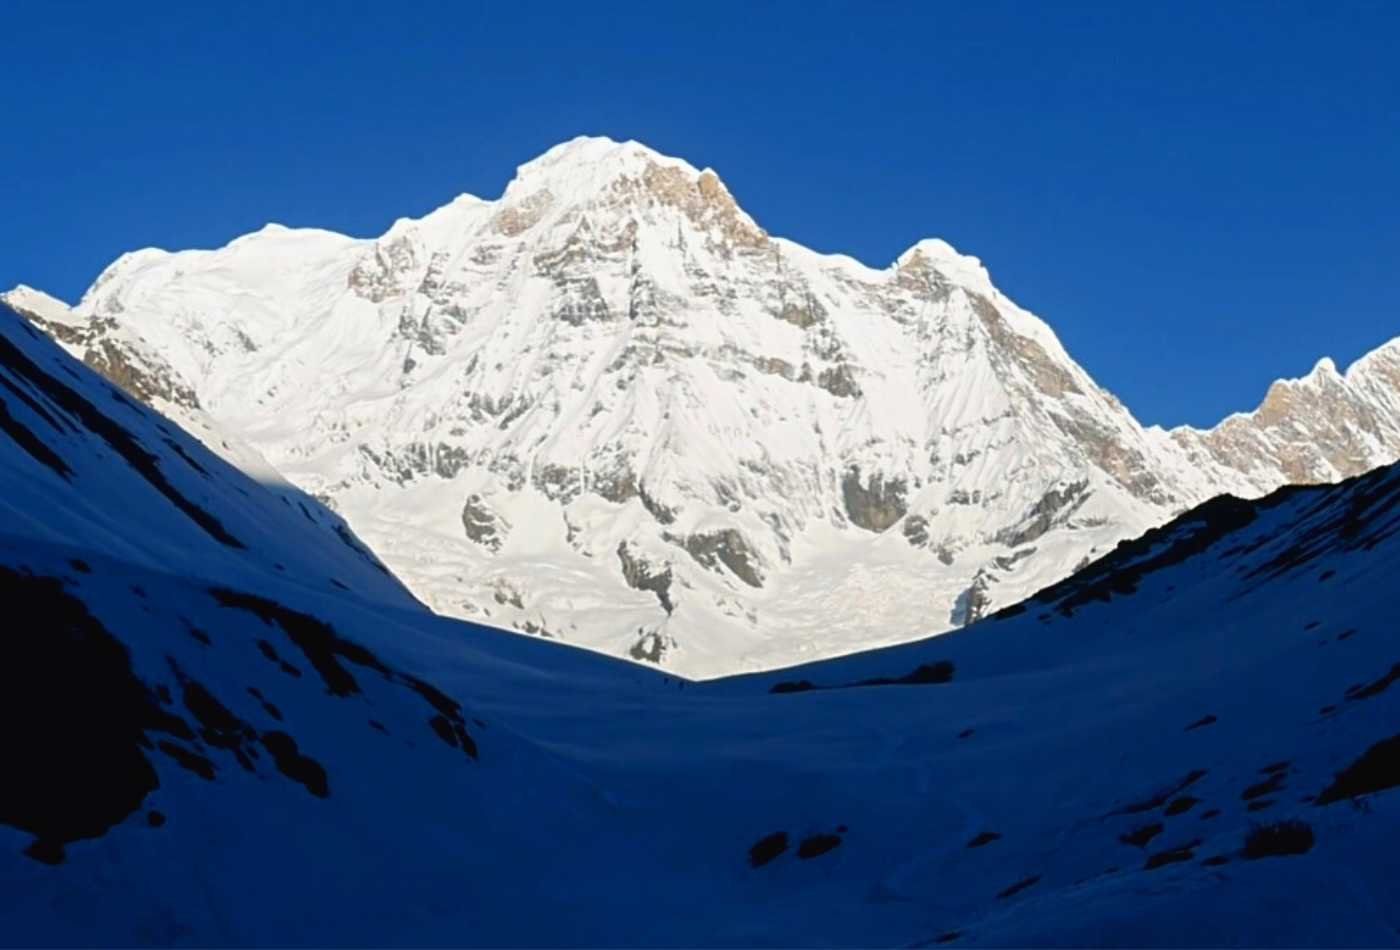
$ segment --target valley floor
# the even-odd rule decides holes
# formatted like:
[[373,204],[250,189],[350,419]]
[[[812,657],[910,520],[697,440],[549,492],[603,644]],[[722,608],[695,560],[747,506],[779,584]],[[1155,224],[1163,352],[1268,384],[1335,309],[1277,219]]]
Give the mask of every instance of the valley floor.
[[[53,577],[130,651],[137,676],[190,699],[189,681],[200,683],[256,735],[284,728],[329,781],[323,797],[261,758],[240,768],[229,729],[205,722],[186,743],[214,767],[207,780],[152,749],[160,786],[103,836],[65,843],[57,865],[23,855],[32,836],[14,827],[0,831],[0,930],[6,943],[677,945],[1371,945],[1400,943],[1399,887],[1400,763],[1393,612],[1399,472],[1383,472],[1338,488],[1292,492],[1258,506],[1216,502],[1009,614],[930,641],[768,674],[701,683],[470,625],[288,588],[272,593],[291,613],[232,607],[199,582],[95,560],[75,570],[75,553],[7,540],[0,561],[13,579]],[[425,726],[430,710],[407,688],[417,676],[460,702],[474,758]],[[345,646],[329,666],[294,616],[320,617],[371,657]],[[1272,848],[1301,853],[1251,855],[1251,832],[1286,820],[1306,823]],[[361,693],[334,695],[335,665],[353,674]],[[75,743],[70,724],[47,719],[36,728]]]

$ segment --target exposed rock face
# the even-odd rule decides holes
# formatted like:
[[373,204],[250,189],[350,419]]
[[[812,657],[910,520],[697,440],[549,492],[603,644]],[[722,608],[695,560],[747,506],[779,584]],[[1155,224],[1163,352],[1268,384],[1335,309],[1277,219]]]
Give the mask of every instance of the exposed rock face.
[[977,622],[990,614],[996,601],[995,587],[1016,568],[1019,563],[1035,555],[1037,549],[1030,547],[1017,550],[1007,555],[999,556],[980,568],[969,586],[956,600],[949,621],[958,626],[966,626]]
[[[647,161],[641,177],[641,187],[660,204],[681,210],[692,225],[703,233],[716,235],[728,249],[752,249],[764,247],[768,236],[747,217],[713,171],[706,170],[695,176],[691,170],[680,165]],[[636,189],[635,180],[623,175],[617,179],[612,188],[620,194],[628,194]]]
[[1015,601],[1067,575],[1078,563],[1220,491],[1254,496],[1286,481],[1335,479],[1400,455],[1400,342],[1339,375],[1328,364],[1304,381],[1278,384],[1258,411],[1207,432],[1146,430],[1068,356],[1049,327],[998,292],[981,263],[936,240],[923,240],[883,270],[772,237],[746,215],[716,175],[634,144],[579,138],[526,164],[497,201],[464,196],[418,220],[402,219],[376,241],[270,227],[213,252],[134,252],[109,267],[72,312],[61,306],[35,321],[121,384],[177,413],[201,408],[311,494],[327,499],[427,603],[440,610],[666,663],[683,673],[705,676],[919,637]]
[[990,590],[992,579],[990,574],[983,569],[978,572],[969,588],[961,594],[955,603],[950,619],[952,623],[958,626],[967,626],[983,618],[989,613],[993,600]]
[[637,590],[649,591],[655,595],[663,610],[669,615],[674,611],[675,605],[670,596],[673,579],[670,565],[657,565],[638,552],[635,547],[624,541],[619,544],[617,554],[622,567],[622,574],[627,584]]
[[1073,376],[1063,365],[1052,358],[1039,343],[1033,339],[1013,333],[994,304],[987,297],[971,293],[969,300],[976,315],[991,340],[996,344],[1000,357],[1014,361],[1024,372],[1025,377],[1036,390],[1054,400],[1069,394],[1083,394]]
[[522,593],[517,586],[504,579],[498,579],[492,596],[498,605],[510,606],[523,610],[525,606]]
[[1024,521],[997,534],[997,540],[1012,547],[1017,547],[1037,539],[1058,525],[1066,524],[1079,504],[1086,500],[1087,482],[1076,482],[1068,485],[1052,487],[1028,512]]
[[492,221],[495,230],[507,237],[516,237],[527,231],[540,221],[544,214],[548,211],[554,200],[552,193],[546,187],[511,205],[502,208]]
[[377,303],[408,289],[402,281],[404,275],[412,272],[418,264],[415,245],[403,235],[393,240],[382,242],[376,245],[372,253],[356,264],[347,281],[348,287],[357,294]]
[[902,479],[885,480],[882,475],[874,474],[864,485],[859,469],[852,469],[845,474],[842,481],[842,490],[846,514],[854,524],[869,531],[881,533],[896,523],[905,514],[907,487]]
[[498,552],[510,529],[510,525],[493,511],[479,494],[471,494],[465,503],[462,514],[462,522],[466,535],[469,539],[493,552]]
[[12,309],[42,329],[88,366],[142,402],[159,409],[170,406],[197,411],[200,407],[196,392],[175,370],[135,333],[124,326],[114,317],[86,320],[74,319],[67,305],[31,288],[18,287],[0,297]]
[[1357,475],[1394,460],[1400,444],[1400,340],[1395,340],[1365,356],[1341,375],[1330,358],[1321,360],[1307,377],[1273,383],[1261,405],[1253,413],[1233,415],[1211,431],[1202,431],[1185,427],[1174,430],[1169,435],[1193,463],[1238,494],[1261,494],[1285,484],[1325,483]]
[[763,579],[757,554],[740,532],[734,529],[725,529],[706,533],[691,534],[682,540],[682,546],[697,562],[714,571],[722,565],[745,583],[754,588],[762,587]]
[[676,646],[676,642],[674,638],[656,631],[648,631],[638,628],[638,638],[628,651],[628,656],[635,660],[660,665],[665,661],[667,656]]

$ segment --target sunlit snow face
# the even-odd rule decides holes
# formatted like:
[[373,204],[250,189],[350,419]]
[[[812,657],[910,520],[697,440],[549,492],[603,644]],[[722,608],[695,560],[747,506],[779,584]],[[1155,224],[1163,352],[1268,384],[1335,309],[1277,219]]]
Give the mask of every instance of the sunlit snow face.
[[400,219],[377,241],[272,226],[216,251],[130,254],[108,269],[74,312],[35,302],[60,340],[71,321],[104,328],[69,349],[172,412],[238,464],[259,464],[333,504],[417,595],[436,609],[708,675],[943,631],[1028,595],[1131,536],[1220,491],[1252,497],[1285,482],[1335,479],[1396,457],[1400,424],[1382,396],[1400,361],[1378,357],[1337,384],[1324,372],[1211,432],[1145,430],[1071,359],[1046,325],[998,293],[981,261],[928,238],[882,270],[771,236],[744,213],[717,176],[635,144],[580,138],[525,164],[499,200],[463,196],[420,219]]

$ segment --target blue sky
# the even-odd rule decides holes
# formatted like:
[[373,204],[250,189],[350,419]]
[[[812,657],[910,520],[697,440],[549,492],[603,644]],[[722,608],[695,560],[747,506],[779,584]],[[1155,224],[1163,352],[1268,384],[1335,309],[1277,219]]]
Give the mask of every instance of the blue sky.
[[744,207],[769,231],[882,267],[922,236],[939,236],[984,259],[1001,289],[1052,324],[1074,356],[1145,422],[1206,424],[1256,404],[1273,377],[1305,373],[1324,354],[1344,365],[1400,330],[1400,2],[1024,3],[820,4],[518,3],[12,3],[0,15],[8,43],[0,68],[0,285],[27,282],[73,301],[109,261],[129,248],[217,246],[270,220],[375,236],[400,215],[419,215],[463,192],[495,197],[519,164],[577,133],[631,138],[718,171]]

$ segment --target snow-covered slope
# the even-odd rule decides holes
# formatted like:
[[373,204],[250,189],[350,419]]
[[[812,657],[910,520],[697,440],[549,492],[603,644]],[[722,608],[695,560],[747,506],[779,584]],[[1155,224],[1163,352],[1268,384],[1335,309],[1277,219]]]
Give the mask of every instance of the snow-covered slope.
[[[344,546],[329,531],[305,530],[286,572],[257,567],[266,540],[212,484],[205,492],[161,451],[154,469],[249,544],[237,555],[196,523],[181,558],[156,558],[145,548],[193,517],[148,475],[131,476],[124,433],[157,451],[167,434],[222,483],[227,471],[14,321],[2,324],[0,470],[51,483],[43,520],[0,508],[0,589],[13,618],[0,628],[0,721],[6,724],[0,803],[0,943],[18,945],[1092,945],[1397,945],[1395,841],[1400,829],[1400,681],[1393,631],[1400,552],[1400,471],[1387,468],[1336,487],[1286,489],[1259,503],[1217,498],[1016,609],[933,640],[772,673],[692,684],[640,666],[431,615],[390,597],[356,598],[322,580]],[[88,509],[105,470],[122,501],[97,517]],[[276,492],[247,482],[247,512],[277,513]],[[62,478],[43,446],[75,475]]]
[[158,570],[169,569],[255,585],[280,576],[295,577],[300,585],[400,607],[420,607],[415,600],[338,517],[288,483],[269,474],[259,481],[228,464],[174,424],[132,400],[115,386],[82,368],[17,314],[0,304],[0,425],[4,450],[0,473],[0,534],[65,545]]
[[1368,465],[1400,455],[1393,375],[1364,390],[1353,414],[1366,435],[1335,432],[1329,463],[1300,468],[1293,447],[1316,431],[1267,414],[1243,434],[1146,431],[1071,359],[1046,325],[998,292],[981,263],[936,240],[921,241],[882,271],[770,236],[743,212],[716,175],[633,144],[586,138],[563,144],[524,166],[497,201],[464,196],[371,242],[272,225],[216,251],[136,251],[110,266],[71,313],[50,300],[28,307],[73,353],[183,422],[262,456],[289,480],[335,507],[422,600],[444,614],[479,619],[704,676],[760,668],[914,638],[964,623],[1048,585],[1113,545],[1222,490],[1256,494],[1299,477],[1330,478]]

